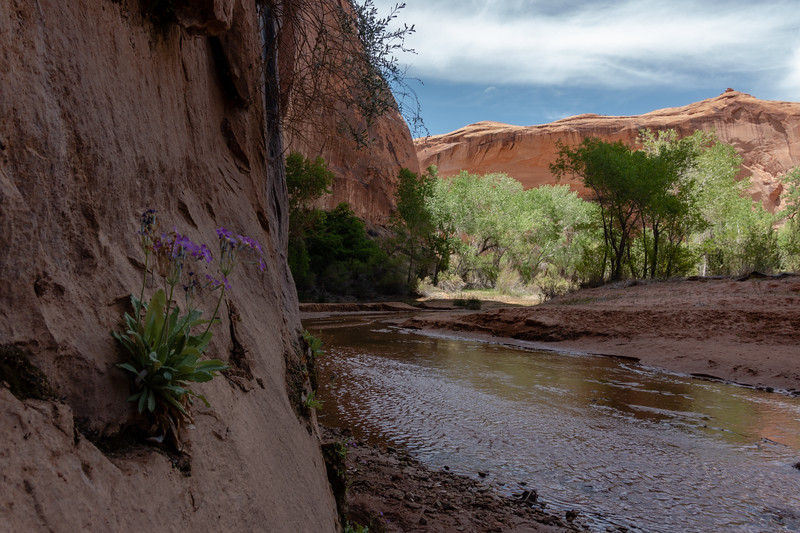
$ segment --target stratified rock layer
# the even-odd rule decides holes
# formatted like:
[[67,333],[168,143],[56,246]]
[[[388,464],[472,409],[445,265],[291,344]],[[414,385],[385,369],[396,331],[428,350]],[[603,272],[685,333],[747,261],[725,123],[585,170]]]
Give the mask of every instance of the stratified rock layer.
[[[2,531],[336,531],[336,509],[312,424],[297,416],[287,394],[286,367],[298,362],[300,324],[297,300],[286,262],[287,197],[280,159],[265,156],[267,139],[261,95],[260,45],[255,2],[244,0],[208,2],[206,8],[180,14],[191,21],[191,32],[173,23],[153,24],[137,0],[10,0],[0,3],[0,349],[18,348],[45,374],[59,400],[21,400],[0,384],[0,524]],[[165,231],[176,226],[194,240],[214,245],[217,225],[257,238],[265,248],[266,271],[242,262],[233,274],[208,355],[235,363],[234,374],[196,386],[211,402],[210,409],[195,403],[195,429],[188,432],[191,472],[154,447],[142,444],[105,455],[92,441],[117,446],[113,438],[137,420],[125,374],[114,365],[125,359],[109,332],[119,328],[131,292],[140,290],[144,264],[137,233],[141,211],[155,207]]]
[[[800,162],[800,103],[764,101],[730,89],[720,96],[681,107],[664,109],[637,116],[621,117],[589,114],[575,116],[544,125],[522,127],[490,122],[480,122],[450,133],[415,140],[420,166],[437,165],[441,176],[449,176],[464,170],[474,173],[504,172],[518,180],[527,188],[555,183],[548,167],[556,158],[558,141],[568,145],[577,145],[584,137],[593,136],[612,141],[620,140],[630,145],[635,144],[640,128],[658,130],[675,129],[682,137],[698,130],[715,130],[721,141],[734,146],[743,159],[741,177],[751,177],[751,196],[773,212],[777,208],[782,188],[776,178]],[[579,183],[570,183],[577,191],[584,192]]]

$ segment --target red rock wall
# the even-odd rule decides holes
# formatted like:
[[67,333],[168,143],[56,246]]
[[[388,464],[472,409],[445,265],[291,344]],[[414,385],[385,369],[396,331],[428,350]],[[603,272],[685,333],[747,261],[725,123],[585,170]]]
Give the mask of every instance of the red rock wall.
[[[438,166],[440,175],[447,176],[466,170],[473,173],[504,172],[517,179],[527,188],[554,183],[548,167],[555,160],[557,140],[569,145],[578,144],[586,136],[596,136],[613,141],[620,140],[629,144],[635,143],[640,129],[649,128],[654,130],[675,129],[682,136],[701,130],[715,130],[721,141],[734,146],[743,158],[741,177],[751,176],[751,195],[772,212],[777,208],[782,187],[775,179],[795,165],[800,165],[800,103],[764,101],[736,91],[727,91],[718,97],[681,107],[659,110],[639,116],[624,117],[581,115],[538,126],[520,127],[491,122],[477,123],[448,134],[415,140],[421,168],[433,164]],[[577,190],[583,192],[579,183],[570,183]]]
[[353,141],[342,136],[316,135],[302,141],[294,139],[289,148],[314,157],[320,155],[328,162],[328,166],[335,176],[331,194],[323,197],[319,203],[320,208],[331,209],[342,202],[348,203],[359,217],[369,222],[385,224],[396,204],[394,197],[400,169],[404,167],[419,173],[419,165],[413,141],[407,125],[398,112],[394,112],[379,119],[370,132],[374,140],[367,146],[360,147]]
[[[327,37],[327,46],[347,48],[346,40],[338,31],[334,19],[337,8],[350,9],[348,2],[341,0],[326,0],[317,5],[313,2],[300,3],[306,12],[299,20],[306,20],[306,26],[290,19],[284,26],[282,37],[284,54],[280,57],[283,100],[287,104],[289,124],[284,132],[287,151],[298,151],[308,157],[322,156],[335,176],[332,193],[319,200],[319,208],[331,209],[342,202],[348,203],[359,217],[373,223],[385,223],[396,204],[394,199],[399,171],[404,167],[419,173],[416,149],[408,126],[398,111],[393,111],[381,116],[366,131],[369,141],[366,146],[357,142],[342,129],[345,124],[355,126],[359,133],[367,126],[362,116],[356,109],[349,108],[338,95],[351,91],[352,80],[338,76],[342,72],[329,72],[324,81],[308,67],[309,56],[316,42],[314,38],[322,27],[333,33]],[[299,102],[305,94],[312,93],[320,87],[325,87],[322,91],[326,104],[309,109]]]
[[[0,385],[0,454],[2,527],[10,531],[334,531],[337,527],[336,511],[313,426],[297,417],[286,395],[286,361],[296,361],[300,328],[296,295],[286,263],[286,191],[280,163],[265,157],[264,111],[258,86],[261,79],[258,21],[253,0],[208,0],[211,9],[189,24],[193,34],[173,23],[158,28],[143,16],[138,0],[3,0],[0,11],[0,344],[20,347],[45,374],[62,401],[20,400]],[[208,355],[228,360],[234,344],[231,331],[244,349],[252,376],[222,377],[196,387],[211,400],[211,408],[195,404],[195,430],[189,432],[191,476],[182,475],[167,455],[142,444],[117,454],[104,454],[84,436],[112,437],[135,419],[126,376],[114,365],[125,358],[108,333],[119,327],[129,294],[141,285],[142,259],[136,234],[141,211],[152,206],[168,229],[175,225],[200,242],[216,243],[214,228],[222,225],[259,239],[267,252],[265,273],[242,264],[235,273]]]

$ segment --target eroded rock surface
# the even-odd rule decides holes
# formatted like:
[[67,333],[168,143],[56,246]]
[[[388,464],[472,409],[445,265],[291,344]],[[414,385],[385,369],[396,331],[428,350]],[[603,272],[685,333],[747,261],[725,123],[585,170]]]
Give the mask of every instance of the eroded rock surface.
[[[399,112],[392,108],[368,125],[363,114],[343,95],[357,91],[346,61],[323,59],[321,49],[330,49],[336,57],[347,55],[339,51],[353,48],[353,36],[342,35],[336,19],[341,15],[338,10],[348,11],[352,8],[344,0],[329,0],[315,5],[312,1],[301,5],[301,15],[283,25],[280,35],[283,54],[279,57],[282,98],[290,124],[284,131],[288,151],[297,151],[310,158],[322,156],[335,176],[332,192],[317,203],[320,208],[331,209],[342,202],[348,203],[357,216],[371,223],[386,224],[395,204],[394,198],[400,169],[405,167],[417,173],[420,169],[415,146],[407,124]],[[328,66],[318,68],[313,64],[320,60]],[[309,94],[317,99],[309,106]],[[291,17],[287,7],[286,16]]]
[[[767,101],[730,89],[720,96],[685,106],[654,111],[643,115],[624,117],[588,114],[571,117],[548,124],[523,127],[491,122],[472,124],[454,132],[415,140],[421,167],[437,164],[441,176],[449,176],[464,170],[474,173],[504,172],[518,180],[527,188],[555,183],[548,167],[556,158],[558,141],[568,145],[575,145],[588,136],[634,144],[641,128],[657,130],[675,129],[682,137],[698,130],[715,130],[721,141],[734,146],[743,159],[741,177],[749,176],[751,180],[750,194],[772,212],[778,207],[782,187],[776,178],[795,165],[800,165],[800,103]],[[578,181],[569,184],[577,191],[585,192]]]
[[[210,2],[209,25],[226,18],[219,37],[195,36],[177,24],[152,24],[137,0],[11,0],[0,3],[0,343],[18,349],[45,375],[56,399],[20,399],[0,385],[0,476],[0,512],[4,531],[335,531],[336,509],[313,426],[297,414],[287,395],[286,368],[298,362],[300,324],[296,296],[286,262],[286,191],[280,160],[266,156],[267,135],[259,93],[261,48],[255,4],[249,1]],[[258,239],[266,250],[266,271],[242,263],[235,272],[208,355],[241,364],[245,357],[248,370],[198,386],[212,407],[194,406],[196,428],[187,435],[191,467],[151,446],[114,444],[125,428],[137,423],[126,376],[114,365],[125,358],[108,333],[120,327],[129,294],[140,286],[144,267],[137,234],[141,211],[155,207],[165,230],[176,226],[194,240],[215,245],[215,227],[223,226]],[[108,443],[105,453],[92,442]]]

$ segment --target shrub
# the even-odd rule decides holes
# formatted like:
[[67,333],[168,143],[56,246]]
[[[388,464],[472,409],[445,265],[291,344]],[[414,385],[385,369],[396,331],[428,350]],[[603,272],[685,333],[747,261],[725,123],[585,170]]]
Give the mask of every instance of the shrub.
[[405,281],[396,261],[389,257],[367,234],[364,223],[357,217],[345,202],[331,211],[313,210],[310,224],[303,228],[302,237],[289,244],[297,248],[295,255],[297,259],[290,264],[300,299],[322,299],[328,296],[367,298],[380,294],[389,294],[403,292]]
[[473,298],[462,299],[458,299],[454,300],[453,305],[462,308],[472,310],[480,310],[482,305],[481,299]]
[[421,279],[417,279],[415,284],[414,291],[417,294],[423,296],[421,297],[430,298],[436,292],[436,288],[433,284],[429,275]]
[[566,294],[571,288],[570,284],[567,280],[548,270],[548,271],[536,279],[535,284],[541,292],[543,300],[547,301],[559,296]]
[[449,272],[440,276],[438,287],[442,290],[449,293],[457,292],[462,290],[466,284],[460,275]]
[[505,266],[498,274],[495,284],[496,290],[502,294],[507,295],[518,292],[522,284],[521,276],[517,270],[509,266]]

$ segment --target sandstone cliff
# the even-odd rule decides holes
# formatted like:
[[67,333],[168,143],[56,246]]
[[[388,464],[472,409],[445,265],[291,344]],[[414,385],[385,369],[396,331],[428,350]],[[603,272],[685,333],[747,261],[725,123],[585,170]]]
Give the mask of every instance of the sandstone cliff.
[[[357,107],[362,89],[358,82],[364,75],[354,70],[353,63],[358,64],[361,43],[352,36],[344,35],[340,22],[341,13],[352,10],[347,0],[307,1],[294,2],[294,9],[287,8],[282,12],[280,70],[282,107],[289,125],[284,131],[287,151],[298,151],[308,157],[322,156],[335,176],[332,192],[320,200],[319,207],[330,209],[342,202],[347,202],[358,216],[372,223],[385,223],[395,204],[394,198],[399,170],[404,167],[419,172],[416,149],[408,127],[400,113],[393,109],[377,117],[369,124]],[[358,143],[353,135],[366,137]]]
[[[321,199],[320,208],[331,209],[342,202],[347,202],[359,217],[371,223],[385,224],[395,206],[395,196],[400,168],[407,168],[419,173],[419,165],[413,141],[407,125],[399,113],[393,112],[380,118],[368,133],[375,139],[366,146],[358,146],[356,142],[346,136],[316,133],[303,140],[295,139],[290,142],[289,147],[311,157],[320,155],[328,162],[328,166],[335,176],[332,192]],[[321,111],[319,118],[332,126],[332,131],[336,131],[331,117],[324,118]]]
[[[720,96],[685,106],[654,111],[643,115],[626,117],[604,116],[590,114],[575,116],[544,125],[521,127],[491,122],[480,122],[448,134],[415,140],[421,167],[437,164],[440,175],[447,176],[466,170],[474,173],[503,172],[517,179],[527,188],[555,182],[547,166],[555,160],[557,140],[569,145],[578,144],[584,137],[591,136],[633,144],[641,128],[657,130],[675,129],[682,137],[698,130],[715,130],[721,141],[734,146],[743,158],[741,177],[751,176],[751,196],[773,212],[777,208],[782,187],[775,178],[800,162],[800,103],[764,101],[740,92],[729,90]],[[571,183],[572,187],[582,192],[581,184]]]
[[[0,351],[19,350],[42,371],[58,399],[17,399],[5,385],[0,386],[0,470],[2,477],[0,511],[3,531],[336,531],[336,510],[313,425],[296,415],[287,393],[286,370],[298,364],[300,326],[296,296],[286,262],[286,192],[280,159],[266,156],[266,145],[276,142],[267,132],[261,94],[260,41],[254,0],[214,0],[176,3],[181,24],[154,24],[138,0],[7,0],[0,7]],[[117,441],[125,427],[136,422],[126,376],[114,365],[125,358],[108,333],[119,328],[129,293],[140,285],[143,265],[136,234],[140,212],[149,206],[158,210],[163,224],[184,229],[191,238],[213,244],[215,226],[226,226],[258,239],[267,251],[266,270],[238,268],[208,355],[233,362],[235,373],[196,387],[212,402],[209,409],[195,403],[196,429],[189,433],[190,473],[156,448],[139,444],[119,448]]]

